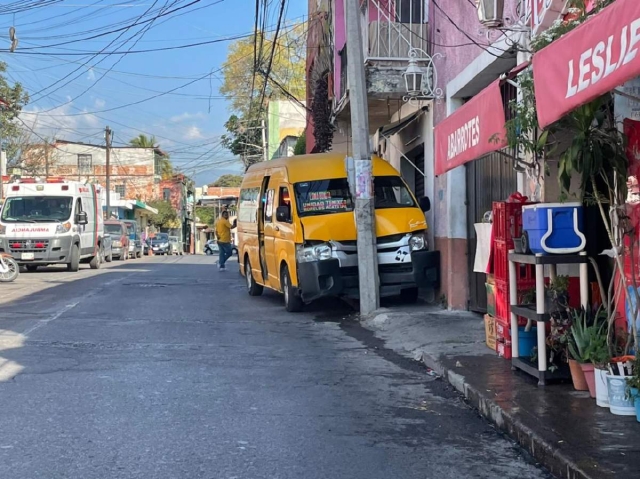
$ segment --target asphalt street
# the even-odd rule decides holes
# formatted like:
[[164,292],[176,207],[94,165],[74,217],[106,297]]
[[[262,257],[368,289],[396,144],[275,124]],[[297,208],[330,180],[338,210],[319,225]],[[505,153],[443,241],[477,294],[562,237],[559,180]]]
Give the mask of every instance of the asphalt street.
[[514,443],[500,435],[442,381],[430,376],[420,364],[393,356],[348,317],[352,310],[339,301],[323,301],[298,314],[286,313],[280,296],[271,292],[256,298],[248,296],[234,260],[225,274],[214,268],[215,256],[149,257],[129,262],[115,262],[96,272],[85,267],[77,274],[51,268],[35,273],[23,273],[15,284],[0,284],[0,479],[118,478],[307,479],[326,478],[373,479],[548,478]]

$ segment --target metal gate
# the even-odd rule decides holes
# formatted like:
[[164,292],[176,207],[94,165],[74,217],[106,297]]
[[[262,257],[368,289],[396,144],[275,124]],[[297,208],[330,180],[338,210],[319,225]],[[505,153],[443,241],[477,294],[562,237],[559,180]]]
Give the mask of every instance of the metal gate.
[[474,223],[480,222],[486,211],[491,211],[493,201],[501,201],[505,199],[517,190],[517,174],[513,167],[513,161],[499,153],[494,152],[466,165],[467,205],[467,221],[469,288],[469,310],[478,312],[486,313],[487,307],[486,289],[485,284],[487,275],[473,272],[473,267],[477,242]]

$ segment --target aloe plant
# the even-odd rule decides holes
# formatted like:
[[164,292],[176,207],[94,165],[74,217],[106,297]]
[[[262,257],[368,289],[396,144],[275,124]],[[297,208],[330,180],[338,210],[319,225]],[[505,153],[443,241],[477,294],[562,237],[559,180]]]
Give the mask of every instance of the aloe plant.
[[599,309],[590,325],[589,313],[583,309],[574,309],[572,312],[572,322],[570,339],[568,344],[569,352],[572,358],[581,363],[598,361],[599,362],[603,360],[602,346],[607,350],[606,341],[606,322],[600,320],[603,314],[603,310]]

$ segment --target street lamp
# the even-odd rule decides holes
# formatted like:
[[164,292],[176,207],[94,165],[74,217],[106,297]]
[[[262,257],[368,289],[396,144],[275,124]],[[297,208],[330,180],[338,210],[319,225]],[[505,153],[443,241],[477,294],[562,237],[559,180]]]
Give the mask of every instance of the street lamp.
[[[437,74],[433,59],[442,56],[439,52],[431,56],[424,51],[418,48],[412,48],[409,52],[409,64],[406,70],[403,74],[407,95],[403,97],[403,101],[410,103],[414,103],[420,100],[432,99],[441,97],[443,93],[442,89],[436,86],[437,82]],[[418,62],[424,62],[424,67],[420,66]]]

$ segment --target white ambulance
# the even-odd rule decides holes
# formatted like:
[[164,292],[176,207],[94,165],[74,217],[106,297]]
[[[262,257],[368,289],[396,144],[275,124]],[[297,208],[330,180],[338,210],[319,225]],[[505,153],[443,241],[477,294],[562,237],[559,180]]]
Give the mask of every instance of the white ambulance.
[[6,196],[0,216],[0,251],[10,253],[17,262],[31,271],[50,264],[66,264],[69,271],[78,271],[80,263],[89,263],[92,269],[99,268],[104,256],[103,246],[104,230],[102,207],[102,196],[106,193],[100,185],[65,180],[61,178],[24,178],[5,186]]

